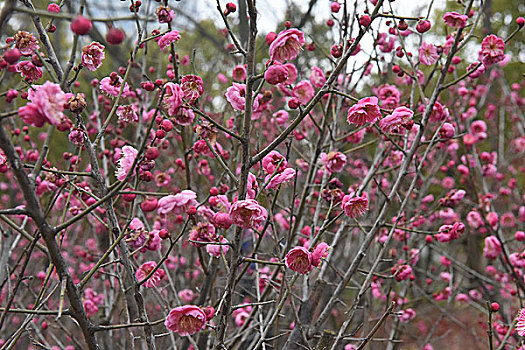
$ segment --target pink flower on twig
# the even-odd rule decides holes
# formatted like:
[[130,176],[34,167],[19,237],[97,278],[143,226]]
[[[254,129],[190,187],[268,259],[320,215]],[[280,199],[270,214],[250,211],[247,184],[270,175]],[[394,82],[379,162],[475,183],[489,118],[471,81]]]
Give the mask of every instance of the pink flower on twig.
[[181,336],[186,336],[194,334],[205,328],[207,319],[205,311],[196,305],[185,305],[172,309],[169,313],[165,321],[165,325],[168,330],[178,333]]
[[174,30],[165,34],[158,39],[157,43],[160,49],[163,50],[169,45],[181,39],[181,37],[178,31]]
[[271,59],[282,62],[292,60],[296,58],[298,54],[302,47],[305,43],[304,33],[297,29],[291,28],[292,29],[285,30],[279,33],[275,39],[271,44],[269,50]]
[[382,116],[381,115],[377,97],[367,97],[360,100],[348,110],[347,121],[350,124],[363,125],[367,123],[372,123]]
[[104,51],[105,47],[99,43],[94,41],[90,44],[86,46],[82,49],[82,55],[81,57],[83,66],[87,68],[90,71],[94,71],[98,69],[102,65],[102,61],[105,57],[105,53]]
[[135,160],[138,154],[138,150],[131,146],[127,145],[122,147],[119,160],[118,159],[118,164],[116,172],[116,176],[119,181],[123,181],[127,175],[130,171]]

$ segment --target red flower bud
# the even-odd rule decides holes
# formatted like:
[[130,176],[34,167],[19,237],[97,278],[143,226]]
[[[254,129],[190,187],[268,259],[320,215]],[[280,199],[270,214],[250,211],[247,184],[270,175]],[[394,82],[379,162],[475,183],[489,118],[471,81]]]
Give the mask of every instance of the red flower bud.
[[125,36],[125,34],[122,30],[115,28],[110,28],[106,35],[106,40],[109,44],[113,45],[117,45],[121,44],[124,40]]
[[16,48],[12,48],[14,49],[9,49],[5,51],[4,56],[5,61],[10,64],[14,64],[19,60],[21,56],[21,52]]
[[92,22],[88,19],[80,15],[75,17],[71,23],[71,29],[75,34],[80,35],[84,35],[88,33],[92,28]]

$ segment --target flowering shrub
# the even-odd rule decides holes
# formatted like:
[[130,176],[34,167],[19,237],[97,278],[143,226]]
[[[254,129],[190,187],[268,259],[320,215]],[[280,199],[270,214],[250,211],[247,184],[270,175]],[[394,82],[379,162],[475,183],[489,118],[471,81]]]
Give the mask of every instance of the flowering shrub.
[[[145,4],[131,0],[127,16],[91,16],[94,1],[49,3],[44,6],[24,0],[15,6],[6,0],[0,13],[0,90],[2,111],[0,115],[0,348],[101,349],[114,348],[248,349],[281,348],[355,349],[378,343],[380,348],[451,348],[441,324],[446,321],[464,349],[524,348],[525,316],[522,299],[525,294],[525,165],[524,82],[511,74],[524,68],[514,44],[523,40],[524,19],[505,16],[505,29],[480,28],[480,24],[498,20],[479,2],[468,0],[445,9],[419,8],[411,16],[385,0],[312,2],[307,14],[296,9],[293,0],[282,24],[267,34],[268,19],[253,0],[240,0],[239,5],[217,1],[219,24],[187,14],[184,1]],[[329,19],[313,16],[311,10],[329,13]],[[25,20],[34,21],[33,31]]]

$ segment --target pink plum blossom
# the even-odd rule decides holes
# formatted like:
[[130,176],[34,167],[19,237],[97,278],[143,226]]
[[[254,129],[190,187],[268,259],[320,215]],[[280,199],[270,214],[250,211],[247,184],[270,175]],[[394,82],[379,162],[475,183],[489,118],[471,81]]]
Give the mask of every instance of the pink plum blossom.
[[172,116],[176,114],[179,108],[183,103],[182,99],[184,95],[183,90],[179,84],[169,82],[164,85],[165,90],[163,98],[163,105],[167,108],[168,114]]
[[350,194],[343,197],[341,204],[341,206],[346,215],[351,218],[355,218],[364,214],[368,210],[368,206],[369,202],[367,193],[364,192],[360,195]]
[[[245,105],[246,85],[243,84],[233,83],[233,86],[229,87],[225,94],[226,98],[228,101],[236,111],[245,111]],[[259,106],[258,100],[255,98],[253,101],[253,110],[257,109]]]
[[367,97],[362,99],[361,99],[348,110],[347,121],[350,124],[363,125],[367,123],[372,123],[381,117],[380,109],[378,103],[378,97]]
[[483,39],[482,44],[482,48],[480,52],[482,60],[483,66],[488,67],[503,60],[504,58],[504,54],[505,44],[504,40],[500,38],[495,35],[489,35]]
[[465,27],[468,19],[468,15],[462,15],[457,12],[447,12],[443,17],[443,19],[446,25],[454,28],[459,29]]
[[490,237],[486,237],[484,241],[485,243],[483,254],[486,258],[491,259],[495,259],[500,255],[502,251],[502,247],[501,244],[496,236],[488,236]]
[[218,242],[222,243],[221,245],[217,245],[211,244],[206,245],[206,250],[210,256],[219,257],[222,255],[220,254],[224,255],[228,252],[229,248],[229,246],[225,243],[228,243],[228,241],[225,237],[220,237],[220,241]]
[[19,114],[24,122],[36,126],[42,126],[46,121],[53,125],[61,124],[66,116],[63,113],[65,103],[67,102],[69,95],[63,92],[59,85],[51,82],[47,82],[39,86],[33,86],[28,92],[28,100],[32,102],[19,109]]
[[305,80],[303,80],[296,84],[292,91],[292,95],[297,98],[302,105],[307,105],[309,101],[314,97],[315,91],[312,85],[309,81]]
[[39,49],[38,42],[36,38],[32,33],[25,31],[18,31],[14,36],[15,47],[19,50],[22,55],[28,56],[32,54]]
[[102,61],[105,57],[105,53],[104,51],[105,47],[99,43],[94,41],[90,44],[86,46],[82,49],[82,53],[81,58],[83,66],[87,68],[90,71],[94,71],[98,69],[102,65]]
[[313,67],[312,68],[311,73],[309,78],[313,86],[317,88],[322,88],[326,81],[327,80],[325,75],[321,68],[315,66]]
[[118,159],[118,164],[116,172],[116,176],[119,181],[123,181],[126,177],[130,171],[135,160],[138,154],[138,150],[131,146],[127,145],[122,147],[119,160]]
[[327,243],[323,242],[322,242],[318,244],[317,244],[312,253],[312,265],[316,267],[320,267],[321,261],[327,257],[329,252],[330,247]]
[[192,74],[186,75],[181,78],[180,84],[182,91],[184,99],[194,102],[198,98],[202,96],[204,91],[202,78],[197,75]]
[[200,331],[206,327],[206,323],[207,317],[203,309],[194,305],[185,305],[172,309],[167,316],[164,324],[168,330],[178,333],[181,336],[185,336],[192,335]]
[[379,126],[384,132],[388,134],[397,133],[401,127],[407,127],[407,126],[411,127],[411,123],[414,112],[408,108],[401,106],[403,107],[398,107],[394,110],[392,114],[385,117],[379,121]]
[[181,39],[181,36],[178,31],[174,30],[163,35],[158,39],[157,43],[161,51],[162,50],[163,50],[169,45],[176,42]]
[[262,161],[262,165],[265,171],[269,174],[271,174],[275,172],[275,171],[280,172],[285,171],[283,170],[287,168],[288,164],[285,158],[279,152],[275,151],[271,151],[264,157]]
[[289,182],[295,177],[296,173],[295,169],[290,168],[286,168],[285,170],[279,173],[272,177],[272,174],[267,175],[265,179],[265,182],[269,182],[268,183],[266,187],[268,189],[273,189],[277,188],[281,184]]
[[179,214],[186,212],[190,206],[195,206],[198,204],[196,200],[197,195],[194,191],[190,190],[184,190],[174,195],[170,195],[163,197],[159,199],[158,204],[157,211],[159,215],[166,215],[170,213]]
[[340,152],[333,151],[327,154],[323,152],[320,156],[321,161],[324,165],[327,171],[331,173],[336,173],[342,171],[343,167],[346,165],[347,159],[346,155]]
[[290,61],[296,58],[298,54],[302,47],[305,43],[304,33],[297,29],[293,28],[282,31],[279,33],[275,39],[271,44],[269,50],[271,59],[282,62]]
[[435,46],[431,44],[427,43],[423,41],[419,49],[419,59],[421,64],[428,66],[430,66],[436,63],[438,58],[439,58],[439,55]]
[[312,270],[312,254],[305,248],[301,246],[296,246],[298,247],[293,248],[289,251],[285,257],[285,263],[287,267],[293,271],[297,272],[301,274],[305,274]]
[[[135,275],[138,281],[140,282],[144,281],[147,277],[157,266],[156,262],[152,261],[149,261],[142,264],[136,271]],[[159,268],[153,274],[150,278],[143,283],[144,287],[151,288],[159,284],[159,283],[166,273],[163,269]]]
[[230,213],[230,217],[233,223],[238,226],[245,228],[251,228],[256,227],[260,225],[267,220],[268,215],[267,210],[263,207],[256,201],[252,199],[248,199],[244,200],[240,200],[236,202],[231,206]]

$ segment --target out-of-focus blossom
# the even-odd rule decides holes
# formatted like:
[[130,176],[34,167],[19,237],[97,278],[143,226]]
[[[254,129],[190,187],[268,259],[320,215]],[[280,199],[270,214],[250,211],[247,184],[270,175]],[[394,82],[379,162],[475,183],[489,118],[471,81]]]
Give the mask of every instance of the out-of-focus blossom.
[[468,19],[468,15],[462,15],[457,12],[447,12],[443,17],[443,19],[446,25],[454,28],[459,29],[465,27]]

